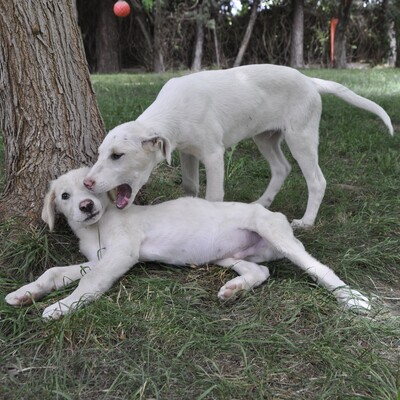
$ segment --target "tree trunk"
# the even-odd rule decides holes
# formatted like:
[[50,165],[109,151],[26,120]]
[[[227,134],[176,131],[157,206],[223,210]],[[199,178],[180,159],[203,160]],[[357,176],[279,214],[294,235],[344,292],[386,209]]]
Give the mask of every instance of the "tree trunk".
[[145,40],[146,45],[148,52],[152,54],[153,52],[153,41],[152,36],[150,30],[146,21],[146,15],[142,7],[137,2],[133,2],[134,17],[136,22],[137,22]]
[[400,67],[400,18],[396,18],[394,22],[395,40],[396,45],[395,56],[395,67]]
[[293,14],[292,28],[291,37],[290,60],[290,66],[294,68],[302,68],[304,65],[303,47],[304,33],[304,0],[292,0]]
[[104,134],[104,126],[98,109],[87,66],[80,34],[72,2],[46,0],[23,2],[16,0],[0,3],[0,130],[4,136],[5,158],[5,183],[4,192],[0,201],[0,219],[20,215],[26,217],[35,225],[39,223],[43,199],[49,181],[72,168],[95,161],[98,145]]
[[397,42],[396,38],[395,25],[394,21],[391,21],[389,25],[388,31],[389,49],[389,53],[387,59],[387,63],[390,67],[394,67],[396,66],[397,54]]
[[215,63],[218,70],[221,66],[222,60],[221,44],[220,46],[218,35],[218,27],[220,24],[220,20],[222,19],[220,11],[220,3],[216,1],[209,1],[210,7],[210,19],[208,22],[208,28],[212,30],[213,39],[215,52]]
[[165,72],[165,68],[164,63],[162,51],[161,41],[162,29],[162,5],[161,0],[155,0],[155,7],[154,30],[154,71],[158,73]]
[[109,73],[118,72],[121,70],[120,59],[119,42],[118,23],[117,18],[114,14],[113,11],[114,0],[99,0],[99,15],[97,23],[96,40],[96,44],[97,72],[104,73]]
[[216,65],[218,69],[219,69],[221,65],[220,49],[217,32],[217,27],[214,19],[214,24],[212,29],[213,33],[214,44],[216,59]]
[[349,21],[352,0],[342,0],[339,9],[339,21],[336,28],[334,46],[334,68],[346,68],[347,64],[346,57],[346,32]]
[[191,67],[192,71],[201,71],[204,39],[204,25],[203,6],[201,3],[198,8],[198,12],[196,16],[196,42],[194,55],[193,62]]
[[[144,67],[149,71],[154,71],[154,44],[152,32],[152,29],[154,25],[154,21],[150,10],[144,8],[140,0],[131,0],[130,3],[132,7],[132,12],[133,20],[131,20],[132,27],[130,28],[132,29],[134,25],[138,26],[141,34],[143,35],[143,38],[140,38],[135,35],[134,39],[139,41],[143,45],[136,50],[139,54],[138,60],[142,67]],[[126,39],[129,41],[133,40],[133,36],[130,32]],[[122,54],[124,51],[122,48]]]
[[257,17],[257,13],[260,2],[260,0],[253,0],[253,2],[249,21],[245,34],[242,41],[236,58],[233,66],[236,67],[241,65],[244,55],[251,37],[252,33],[255,23]]
[[387,63],[390,67],[394,67],[396,62],[396,54],[397,48],[396,41],[395,24],[389,8],[391,4],[390,0],[383,0],[381,1],[379,17],[380,21],[380,35],[381,37],[380,41],[382,44],[381,48],[382,56],[376,61]]

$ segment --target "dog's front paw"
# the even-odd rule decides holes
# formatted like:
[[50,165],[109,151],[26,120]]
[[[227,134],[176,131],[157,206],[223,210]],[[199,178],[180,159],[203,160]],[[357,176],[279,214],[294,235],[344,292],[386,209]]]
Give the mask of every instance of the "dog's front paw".
[[339,302],[343,304],[344,308],[359,314],[367,314],[371,310],[371,306],[370,302],[368,298],[357,291],[349,288],[339,289],[335,294]]
[[35,292],[35,288],[32,284],[28,284],[15,291],[10,293],[5,297],[5,301],[10,305],[15,306],[26,305],[30,304],[35,300],[42,296],[36,291]]
[[69,307],[64,304],[60,302],[59,302],[47,307],[44,311],[41,317],[47,320],[55,320],[59,319],[70,311],[70,307]]
[[238,297],[244,291],[249,289],[249,288],[245,281],[242,277],[237,277],[229,281],[222,287],[220,289],[218,293],[218,298],[222,300],[226,300]]

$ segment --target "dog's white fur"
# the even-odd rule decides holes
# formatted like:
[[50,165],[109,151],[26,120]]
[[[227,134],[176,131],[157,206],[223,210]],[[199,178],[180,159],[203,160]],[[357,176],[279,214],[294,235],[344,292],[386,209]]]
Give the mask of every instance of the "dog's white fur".
[[269,277],[268,268],[257,263],[287,257],[329,291],[346,307],[363,313],[370,309],[368,299],[357,291],[350,289],[334,272],[307,253],[300,241],[295,238],[291,227],[284,215],[271,212],[258,204],[211,202],[194,198],[182,198],[151,206],[132,206],[124,210],[116,209],[106,194],[96,195],[86,190],[82,182],[89,169],[85,168],[71,171],[52,182],[44,203],[42,218],[53,230],[56,212],[64,214],[73,230],[80,240],[80,250],[88,258],[88,262],[67,267],[55,267],[48,270],[34,282],[26,285],[6,296],[6,301],[12,305],[26,304],[42,297],[51,291],[65,286],[80,278],[80,283],[71,295],[46,308],[42,317],[55,319],[97,298],[138,261],[155,261],[177,265],[203,264],[210,263],[233,269],[240,275],[229,281],[219,290],[218,297],[222,299],[232,298],[242,291],[251,289],[259,285]]
[[168,81],[152,105],[134,121],[123,124],[110,131],[100,147],[98,160],[85,180],[87,187],[97,193],[108,191],[122,184],[129,184],[132,188],[132,196],[120,204],[121,208],[132,203],[137,192],[148,179],[154,167],[163,159],[170,160],[172,150],[179,149],[181,156],[183,186],[187,195],[197,196],[199,188],[198,177],[198,160],[204,164],[206,171],[206,199],[213,201],[223,201],[224,158],[224,150],[246,138],[253,138],[262,154],[270,164],[271,180],[265,192],[257,201],[265,207],[269,206],[292,168],[280,149],[281,140],[285,140],[293,156],[297,160],[307,183],[309,196],[306,210],[302,219],[293,221],[293,226],[305,227],[313,225],[325,192],[326,182],[318,164],[319,127],[321,112],[321,93],[330,93],[357,107],[370,111],[381,118],[393,135],[393,129],[389,116],[379,105],[356,94],[338,83],[308,77],[291,68],[271,65],[252,65],[225,70],[200,72]]

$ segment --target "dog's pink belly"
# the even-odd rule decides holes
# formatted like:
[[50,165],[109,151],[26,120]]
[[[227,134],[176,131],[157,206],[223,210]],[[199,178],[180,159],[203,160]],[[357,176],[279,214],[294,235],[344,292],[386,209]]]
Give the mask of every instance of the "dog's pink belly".
[[232,231],[213,233],[212,231],[208,232],[188,232],[178,235],[173,233],[166,237],[159,237],[146,240],[142,244],[140,252],[140,261],[156,261],[179,265],[188,265],[192,264],[201,265],[210,262],[220,260],[226,258],[234,257],[239,254],[252,253],[251,249],[256,248],[256,244],[260,242],[261,238],[257,233],[246,230],[238,229]]

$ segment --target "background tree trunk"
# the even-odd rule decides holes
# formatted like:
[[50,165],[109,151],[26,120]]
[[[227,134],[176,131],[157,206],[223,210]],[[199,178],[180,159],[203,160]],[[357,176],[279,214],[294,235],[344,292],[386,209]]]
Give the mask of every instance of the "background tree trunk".
[[347,64],[346,57],[346,32],[349,21],[350,16],[350,12],[352,0],[342,0],[339,9],[339,20],[338,24],[336,28],[334,46],[334,68],[346,68]]
[[204,39],[204,21],[203,6],[204,5],[200,4],[197,11],[196,20],[196,39],[195,50],[192,64],[191,69],[193,71],[201,71]]
[[394,25],[395,43],[396,47],[395,54],[395,67],[400,67],[400,18],[396,19],[395,18]]
[[302,68],[304,65],[303,47],[304,47],[303,41],[304,39],[304,0],[292,0],[293,14],[292,28],[291,37],[290,62],[290,66],[294,68]]
[[242,41],[236,58],[233,66],[236,67],[241,65],[243,58],[251,37],[254,26],[256,21],[258,8],[260,3],[260,0],[253,0],[253,2],[250,16],[248,25],[244,36]]
[[22,214],[35,224],[39,223],[43,197],[50,180],[72,168],[95,161],[98,145],[104,134],[104,128],[91,83],[78,26],[72,2],[46,0],[25,2],[14,0],[0,3],[0,131],[4,135],[5,157],[5,186],[3,195],[0,201],[0,219]]
[[393,14],[398,13],[398,9],[394,12],[394,6],[392,1],[388,0],[381,0],[381,5],[379,9],[380,31],[380,37],[381,35],[380,43],[382,43],[381,50],[381,60],[377,60],[387,64],[391,67],[395,67],[396,57],[396,39],[394,18]]
[[220,47],[218,39],[217,31],[217,27],[214,18],[213,22],[213,26],[212,27],[214,44],[215,52],[215,59],[216,67],[219,69],[221,65]]
[[99,15],[97,23],[96,38],[96,44],[97,72],[104,73],[108,73],[119,72],[121,69],[119,45],[119,34],[117,17],[114,15],[113,10],[114,0],[99,0]]
[[138,25],[142,34],[143,34],[144,39],[147,49],[150,54],[153,54],[153,41],[150,28],[150,23],[147,21],[148,17],[140,2],[135,0],[136,1],[132,1],[134,18]]
[[165,72],[165,68],[164,63],[161,43],[162,27],[162,5],[161,0],[155,0],[155,6],[154,29],[154,71],[158,73]]

